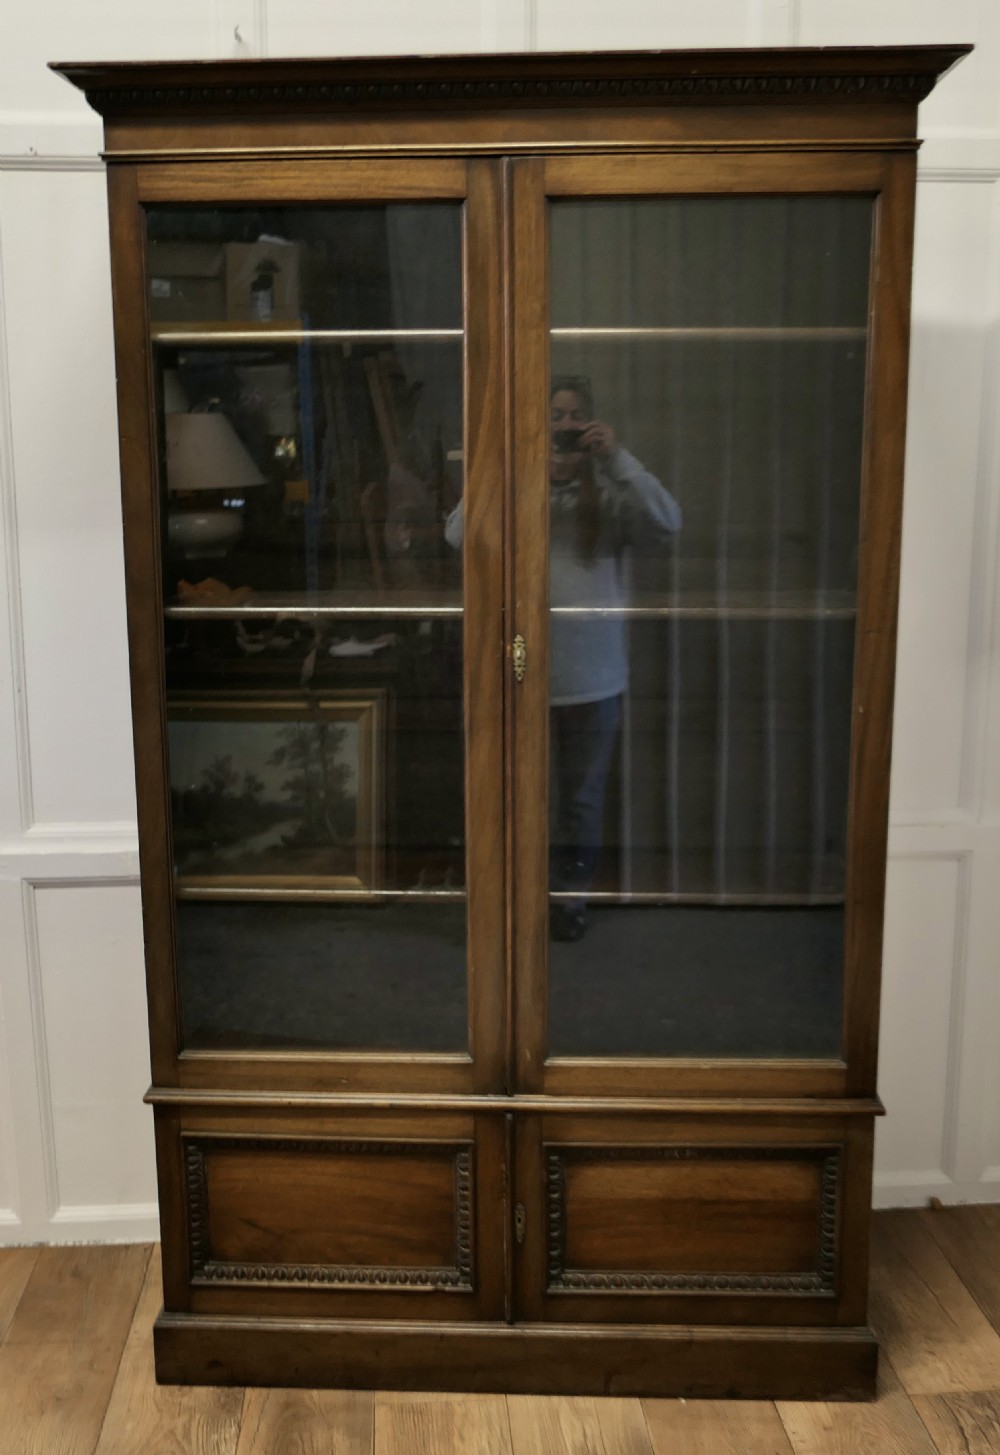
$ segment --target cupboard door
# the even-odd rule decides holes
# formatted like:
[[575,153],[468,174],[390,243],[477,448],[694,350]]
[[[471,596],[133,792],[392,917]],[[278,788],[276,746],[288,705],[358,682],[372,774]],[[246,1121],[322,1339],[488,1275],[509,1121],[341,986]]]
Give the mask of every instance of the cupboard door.
[[880,655],[895,607],[872,597],[871,583],[893,574],[897,531],[862,529],[881,491],[898,506],[888,444],[902,436],[899,418],[872,414],[872,373],[904,367],[890,312],[871,285],[873,248],[893,252],[880,159],[702,159],[570,159],[523,164],[515,188],[516,281],[514,333],[523,360],[515,398],[515,618],[527,646],[529,669],[515,695],[516,985],[521,1086],[562,1092],[680,1085],[841,1091],[859,1023],[875,1015],[879,940],[855,935],[866,915],[880,918],[882,878],[862,889],[852,863],[863,837],[884,845],[884,811],[859,795],[859,781],[886,773],[891,682]]
[[733,1121],[679,1116],[666,1121],[623,1116],[552,1115],[526,1119],[518,1128],[515,1194],[523,1209],[524,1239],[518,1250],[516,1317],[527,1320],[654,1323],[862,1324],[867,1276],[867,1194],[871,1155],[871,1122],[787,1121],[754,1116]]
[[458,1115],[219,1112],[158,1113],[157,1129],[161,1176],[182,1213],[163,1246],[165,1310],[172,1313],[261,1314],[287,1318],[458,1319],[500,1318],[503,1313],[503,1263],[502,1136],[498,1119]]
[[[151,507],[129,533],[130,574],[161,583],[157,650],[138,656],[137,752],[164,765],[170,793],[143,793],[146,911],[162,950],[154,975],[176,977],[176,1020],[153,1027],[166,1062],[180,1048],[182,1084],[301,1083],[384,1089],[495,1089],[502,1082],[502,823],[500,373],[496,360],[498,185],[494,164],[445,161],[148,168],[139,183],[156,447]],[[138,472],[125,485],[135,497],[151,488]]]

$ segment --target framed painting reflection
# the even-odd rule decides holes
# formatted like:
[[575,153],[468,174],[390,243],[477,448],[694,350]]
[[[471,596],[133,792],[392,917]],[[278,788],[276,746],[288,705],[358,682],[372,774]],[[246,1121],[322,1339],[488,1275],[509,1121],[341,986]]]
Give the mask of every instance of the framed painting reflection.
[[284,899],[356,890],[367,893],[381,886],[384,837],[385,694],[344,690],[310,694],[190,694],[173,698],[167,703],[175,888],[180,897],[242,897],[244,893]]

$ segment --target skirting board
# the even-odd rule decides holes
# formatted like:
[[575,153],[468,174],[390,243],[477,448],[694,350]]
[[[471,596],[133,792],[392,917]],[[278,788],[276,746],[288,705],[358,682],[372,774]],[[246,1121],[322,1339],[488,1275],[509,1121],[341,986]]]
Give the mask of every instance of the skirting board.
[[917,1174],[904,1174],[898,1181],[876,1178],[873,1194],[873,1207],[877,1210],[897,1208],[917,1208],[927,1206],[932,1198],[946,1205],[985,1204],[1000,1204],[1000,1178],[996,1174],[998,1169],[990,1169],[990,1175],[976,1181],[956,1182],[941,1173],[924,1176]]
[[540,1326],[325,1323],[161,1313],[153,1329],[157,1378],[159,1383],[357,1388],[712,1398],[866,1400],[875,1397],[878,1345],[869,1328],[769,1328]]
[[157,1203],[140,1204],[62,1206],[52,1216],[33,1219],[18,1216],[13,1210],[0,1210],[0,1246],[33,1245],[155,1243],[159,1241],[159,1220]]

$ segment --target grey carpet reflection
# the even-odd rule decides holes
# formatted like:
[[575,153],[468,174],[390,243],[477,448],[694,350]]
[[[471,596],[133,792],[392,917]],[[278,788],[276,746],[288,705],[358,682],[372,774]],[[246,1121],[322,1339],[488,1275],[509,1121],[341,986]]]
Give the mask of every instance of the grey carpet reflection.
[[768,908],[671,906],[591,908],[587,936],[573,944],[553,943],[550,962],[549,1050],[554,1055],[599,1055],[807,1057],[838,1056],[840,1049],[843,910],[839,907]]
[[[840,1053],[843,910],[839,908],[655,907],[591,908],[587,935],[576,944],[551,944],[549,1046],[555,1055],[830,1057]],[[192,1049],[230,1048],[459,1051],[467,1049],[465,910],[461,904],[352,906],[186,902],[178,905],[178,955],[185,1046]]]
[[464,904],[363,906],[271,903],[243,904],[186,902],[178,905],[178,953],[184,1044],[191,1049],[229,1048],[458,1051],[468,1050]]

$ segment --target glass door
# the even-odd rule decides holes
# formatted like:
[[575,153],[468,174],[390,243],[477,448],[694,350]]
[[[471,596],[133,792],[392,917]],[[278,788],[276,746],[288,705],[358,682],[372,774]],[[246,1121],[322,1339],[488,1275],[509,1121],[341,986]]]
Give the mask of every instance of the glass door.
[[[160,564],[178,1045],[191,1058],[287,1057],[292,1079],[305,1057],[337,1057],[347,1086],[367,1076],[381,1088],[496,1087],[502,1043],[501,878],[495,872],[502,832],[499,507],[491,389],[486,373],[497,288],[481,238],[496,219],[492,171],[457,163],[392,170],[383,162],[367,180],[352,167],[317,170],[314,190],[331,201],[284,193],[279,168],[219,206],[170,197],[145,208],[148,309],[158,441]],[[475,835],[467,829],[469,802],[478,807]]]
[[532,313],[526,282],[515,296],[514,344],[526,359],[517,394],[515,607],[529,662],[515,708],[518,770],[535,777],[515,790],[517,996],[522,1085],[593,1091],[689,1084],[833,1086],[846,1058],[845,964],[850,960],[849,860],[860,803],[851,797],[852,723],[861,571],[862,481],[871,474],[865,398],[872,343],[871,261],[879,185],[876,165],[867,184],[839,182],[836,159],[795,176],[759,159],[726,162],[725,195],[707,195],[703,159],[697,181],[682,160],[620,159],[604,164],[577,159],[523,165],[515,192],[526,269],[537,271],[545,306]]

